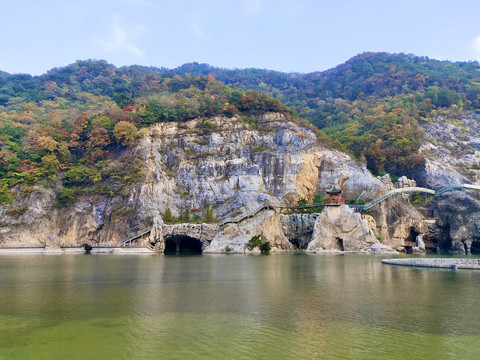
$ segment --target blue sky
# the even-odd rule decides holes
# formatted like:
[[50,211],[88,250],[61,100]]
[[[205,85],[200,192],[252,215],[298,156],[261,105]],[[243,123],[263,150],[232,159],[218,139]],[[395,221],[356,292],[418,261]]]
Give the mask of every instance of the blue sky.
[[3,36],[0,48],[0,70],[15,73],[41,74],[54,67],[64,66],[81,59],[104,59],[118,66],[136,64],[172,68],[187,62],[205,62],[215,66],[230,68],[256,67],[291,72],[307,72],[325,70],[335,66],[362,52],[369,51],[401,52],[454,61],[480,60],[480,0],[361,0],[298,0],[204,0],[200,1],[182,0],[157,1],[153,0],[86,0],[80,1],[58,0],[0,0],[2,12],[0,32]]

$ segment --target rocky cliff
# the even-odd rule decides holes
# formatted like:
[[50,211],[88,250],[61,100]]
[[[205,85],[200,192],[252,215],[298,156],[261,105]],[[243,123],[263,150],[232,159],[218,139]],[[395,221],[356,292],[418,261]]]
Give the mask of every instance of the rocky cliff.
[[[262,115],[253,125],[241,118],[213,118],[208,120],[208,126],[200,119],[179,123],[159,123],[148,129],[134,147],[123,150],[116,154],[119,160],[126,155],[142,163],[143,182],[129,185],[121,194],[113,196],[94,194],[80,196],[72,206],[61,208],[57,206],[56,188],[62,185],[59,180],[50,187],[36,185],[30,193],[8,206],[1,207],[0,246],[42,246],[50,234],[58,235],[61,246],[76,246],[83,243],[113,245],[130,235],[149,227],[169,209],[174,217],[187,211],[192,219],[199,216],[210,206],[217,220],[231,219],[231,223],[222,227],[210,241],[204,243],[204,252],[223,252],[227,247],[237,252],[244,251],[245,244],[252,235],[260,235],[277,250],[306,249],[309,245],[309,229],[315,232],[313,224],[306,226],[307,231],[296,240],[285,219],[280,213],[281,209],[295,204],[300,198],[311,200],[315,194],[335,184],[342,183],[345,198],[370,200],[386,192],[387,188],[383,182],[371,175],[365,166],[343,153],[320,144],[314,132],[278,114]],[[392,199],[387,206],[373,212],[372,233],[362,241],[362,246],[371,240],[372,234],[383,237],[385,242],[397,244],[410,235],[409,230],[413,222],[404,220],[409,212],[419,221],[422,217],[410,207]],[[235,223],[267,203],[272,205],[272,210],[264,210],[251,219]]]
[[[446,186],[458,184],[469,184],[480,185],[480,115],[473,113],[453,109],[430,119],[422,124],[425,134],[426,140],[421,150],[426,159],[425,169],[419,176],[420,181],[426,186],[437,190]],[[446,192],[430,200],[424,205],[428,217],[435,219],[434,224],[430,224],[430,229],[427,241],[433,242],[441,252],[453,251],[461,253],[480,250],[480,201],[479,192],[474,190]]]

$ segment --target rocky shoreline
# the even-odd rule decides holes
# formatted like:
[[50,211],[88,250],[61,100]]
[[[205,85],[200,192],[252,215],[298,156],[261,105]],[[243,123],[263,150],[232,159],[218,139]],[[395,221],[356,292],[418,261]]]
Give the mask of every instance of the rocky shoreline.
[[419,267],[439,268],[462,269],[471,269],[480,270],[480,259],[454,258],[409,258],[405,259],[383,259],[382,262],[383,264],[404,266]]

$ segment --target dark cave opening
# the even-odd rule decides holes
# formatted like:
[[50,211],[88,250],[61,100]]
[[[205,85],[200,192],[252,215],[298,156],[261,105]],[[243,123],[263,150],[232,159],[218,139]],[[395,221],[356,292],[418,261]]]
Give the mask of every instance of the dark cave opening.
[[470,249],[471,254],[480,254],[480,238],[474,238],[471,245],[471,249]]
[[343,239],[337,237],[335,240],[334,247],[336,249],[342,251],[344,251],[344,248]]
[[409,239],[410,241],[415,243],[416,246],[417,244],[416,245],[417,237],[420,234],[412,228],[410,230],[410,239]]
[[84,247],[85,249],[85,254],[91,254],[92,246],[88,245],[90,244],[85,243],[83,244],[79,247]]
[[180,254],[202,254],[202,245],[201,241],[195,238],[187,236],[181,235],[175,235],[177,236],[172,236],[165,239],[165,248],[164,253],[169,255]]

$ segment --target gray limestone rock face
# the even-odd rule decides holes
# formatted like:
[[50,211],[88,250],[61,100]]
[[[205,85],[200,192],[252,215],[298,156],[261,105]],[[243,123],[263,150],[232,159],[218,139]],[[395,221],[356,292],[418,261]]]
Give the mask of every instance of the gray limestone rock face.
[[394,251],[392,248],[392,247],[378,243],[374,244],[372,244],[368,249],[369,251],[376,252],[390,252]]
[[46,237],[45,244],[45,248],[54,249],[60,249],[60,239],[57,234],[50,234]]
[[149,244],[154,244],[155,250],[155,251],[159,252],[163,252],[165,249],[165,243],[163,235],[163,227],[164,223],[161,217],[159,216],[155,216],[153,222],[152,229],[149,235],[148,240]]
[[[194,224],[182,223],[184,224],[164,225],[162,227],[162,241],[166,240],[173,237],[189,237],[197,240],[202,243],[202,248],[205,249],[216,235],[219,231],[218,225],[214,224]],[[165,245],[162,246],[165,248]]]
[[480,202],[476,197],[475,192],[465,191],[456,191],[443,195],[433,204],[433,208],[434,217],[438,219],[436,223],[437,229],[435,230],[441,234],[437,234],[439,252],[445,253],[450,251],[456,253],[468,253],[470,245],[474,242],[478,242],[480,238]]
[[[370,174],[364,164],[339,151],[320,144],[314,132],[279,114],[262,115],[259,128],[253,128],[239,118],[218,117],[210,119],[221,131],[206,133],[199,131],[200,120],[156,124],[142,132],[142,137],[134,147],[117,152],[115,161],[127,156],[142,162],[145,178],[144,182],[126,185],[120,193],[112,196],[103,194],[81,195],[73,205],[59,209],[54,207],[57,191],[62,185],[60,181],[49,189],[41,189],[9,207],[1,206],[0,246],[43,244],[47,234],[58,234],[61,246],[78,246],[84,242],[103,245],[116,245],[128,237],[153,227],[149,237],[141,240],[155,245],[160,252],[164,243],[161,217],[169,208],[175,217],[187,209],[192,218],[203,216],[208,203],[219,223],[226,219],[238,219],[253,213],[260,207],[268,203],[278,206],[293,206],[300,199],[312,200],[315,194],[337,184],[343,186],[343,198],[369,201],[387,191],[384,183]],[[291,216],[291,224],[278,214],[264,218],[265,224],[255,222],[269,212],[263,212],[261,216],[241,223],[225,226],[204,245],[205,252],[221,252],[227,246],[243,253],[245,241],[261,232],[277,251],[296,248],[287,239],[292,240],[298,248],[307,249],[314,232],[313,222],[319,220],[311,216],[307,218]],[[29,209],[18,220],[6,215],[8,209],[25,206]],[[337,223],[341,233],[355,233],[356,227],[352,224]],[[390,225],[374,216],[378,226],[387,229]],[[385,240],[390,239],[390,231],[385,230]],[[356,248],[352,245],[345,240],[346,248]],[[394,236],[405,236],[404,231]]]
[[368,224],[367,220],[363,218],[361,214],[356,212],[347,206],[343,205],[341,206],[331,206],[325,207],[324,211],[317,217],[314,228],[311,242],[309,243],[306,251],[311,252],[330,251],[334,250],[341,251],[356,251],[364,249],[374,243],[378,242]]
[[237,224],[229,224],[221,228],[217,235],[213,239],[209,245],[204,249],[204,253],[223,253],[227,252],[234,253],[244,253],[248,252],[246,246],[248,242],[253,236],[260,235],[263,242],[269,242],[272,248],[271,252],[284,251],[291,251],[295,249],[285,236],[280,223],[280,215],[272,210],[266,210],[259,213],[252,218],[243,221]]
[[[425,169],[418,175],[421,181],[428,187],[438,190],[450,185],[467,184],[480,185],[480,171],[477,166],[480,162],[480,115],[468,112],[460,112],[454,116],[448,114],[434,118],[429,121],[422,123],[426,140],[420,150],[426,159]],[[478,241],[480,237],[479,227],[480,221],[480,202],[478,191],[470,190],[446,192],[438,196],[428,204],[431,217],[437,220],[434,224],[430,225],[430,231],[425,238],[436,245],[439,252],[450,252],[464,253],[469,251],[469,244]]]
[[416,244],[419,250],[424,251],[426,250],[424,240],[423,242],[422,235],[417,235],[416,240]]
[[302,214],[280,215],[280,222],[284,233],[287,238],[295,247],[299,249],[306,250],[310,241],[312,240],[312,236],[315,223],[316,220],[319,215],[317,212],[313,214]]

